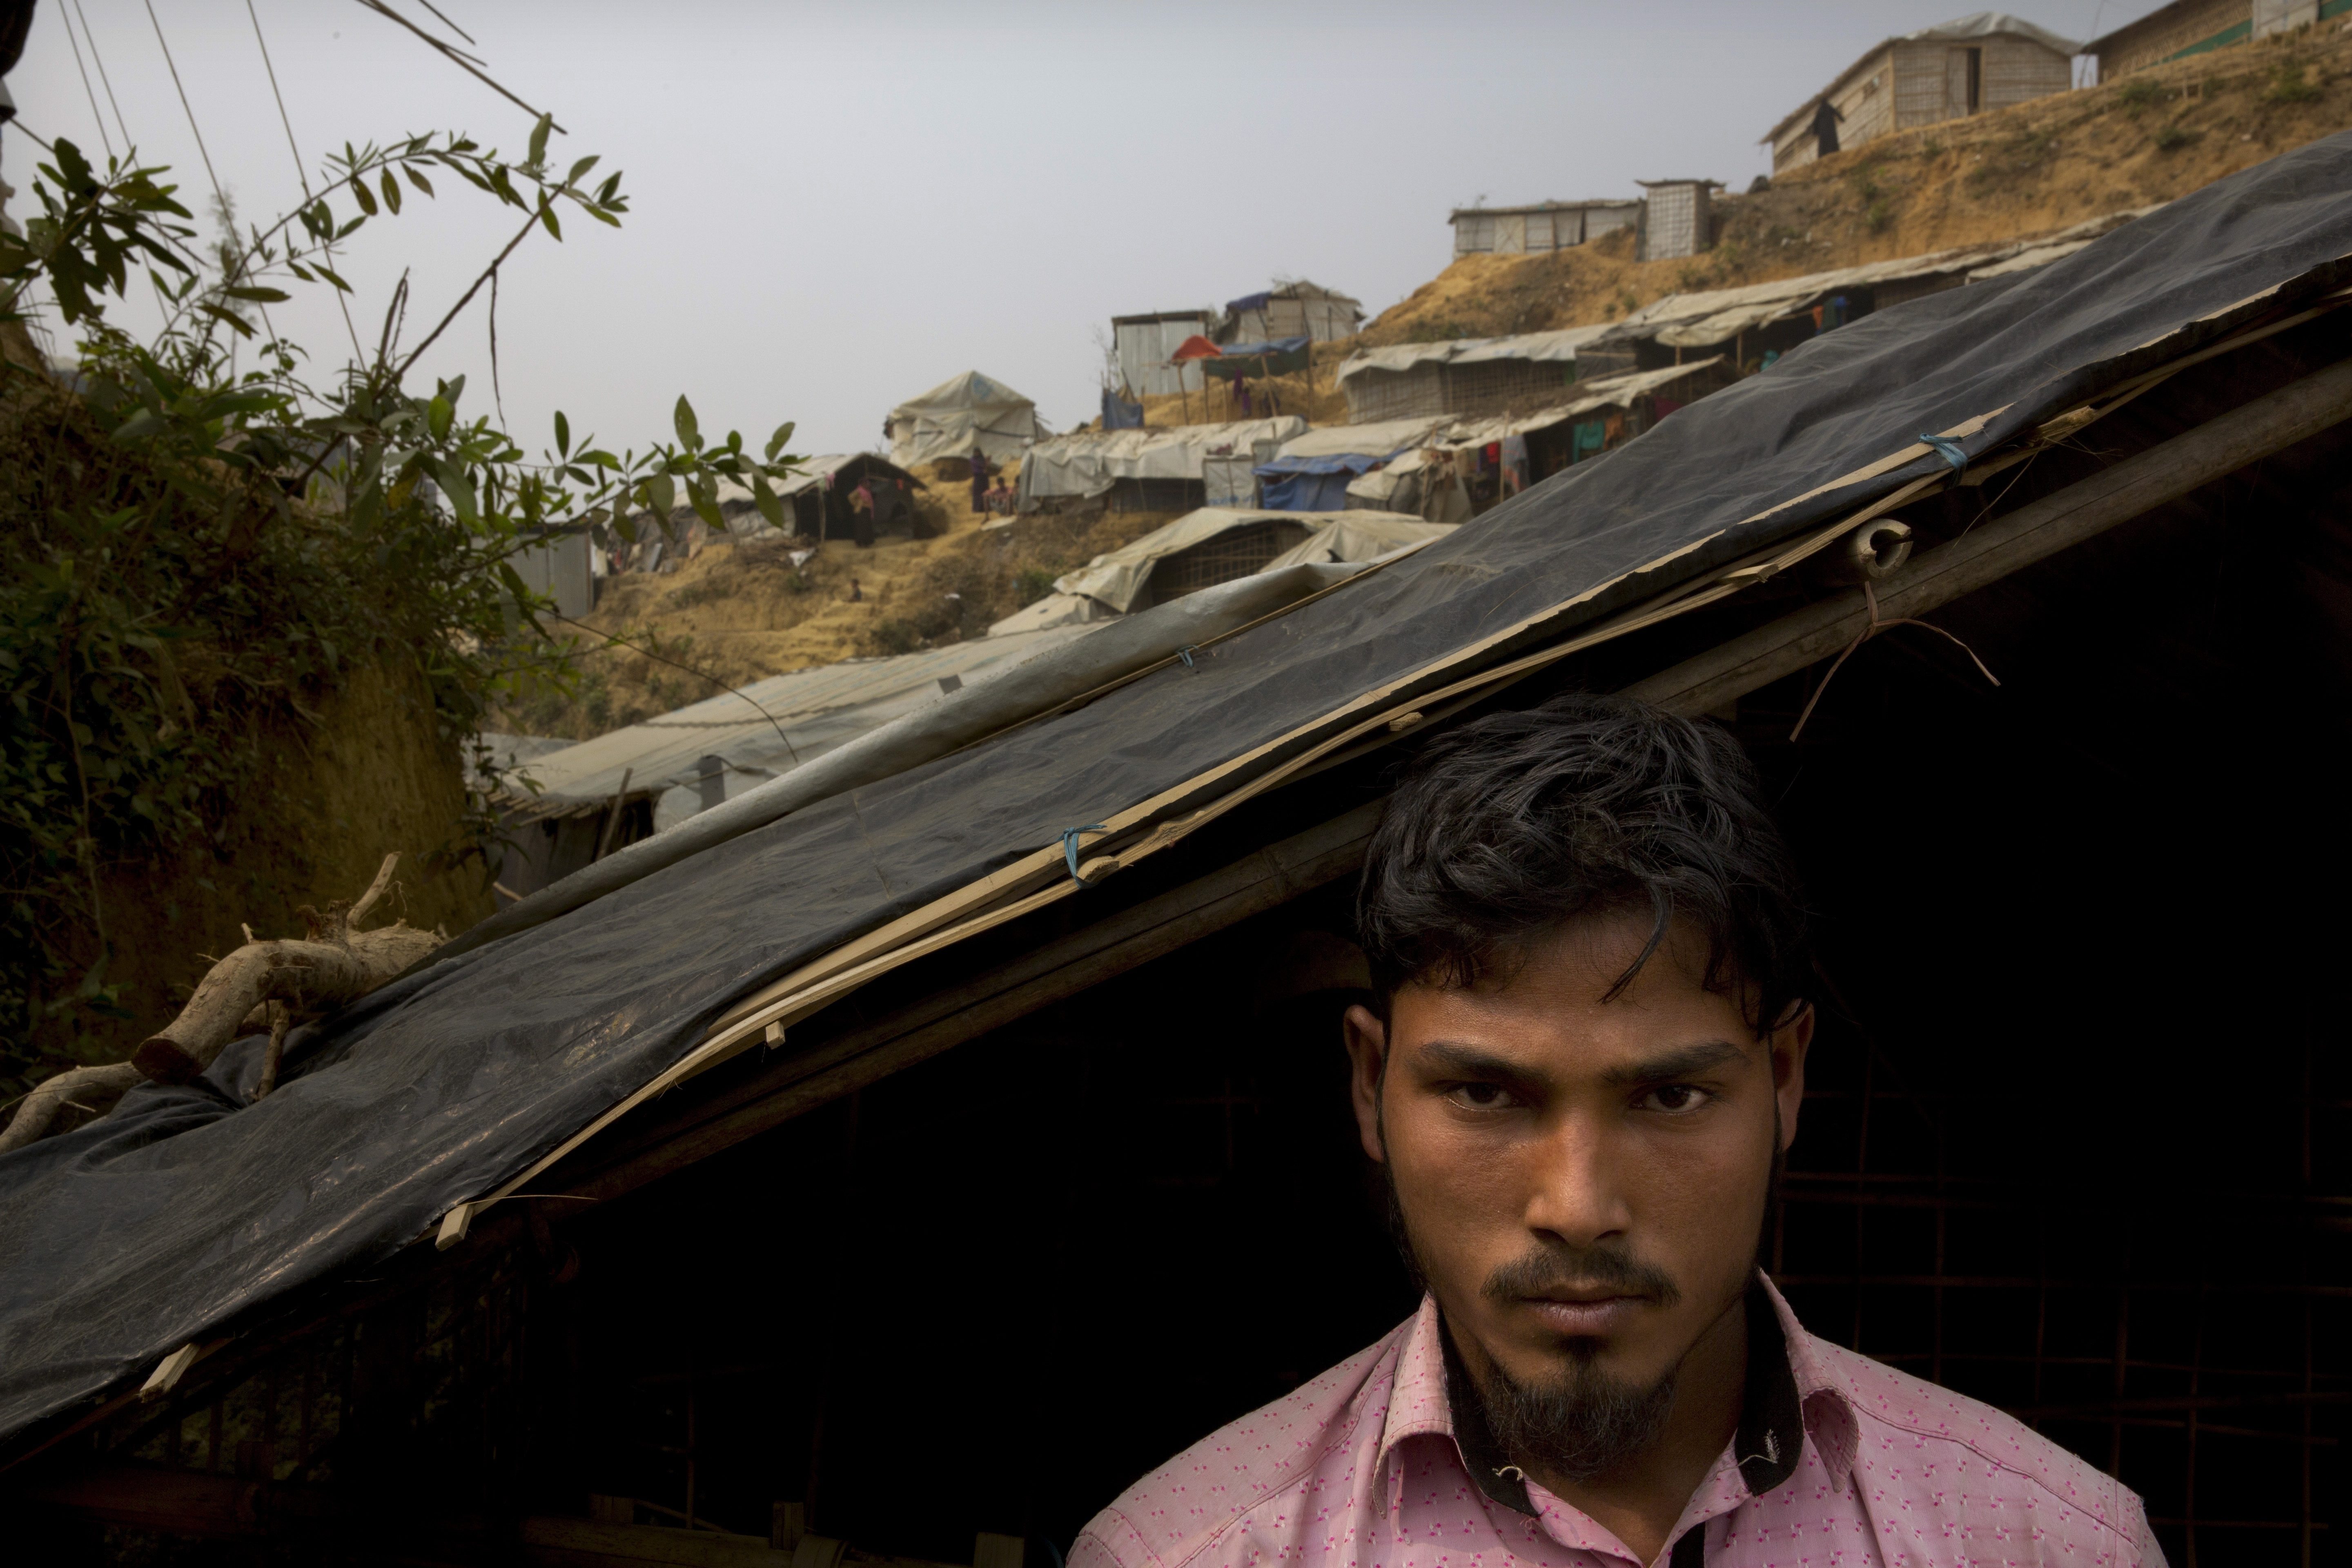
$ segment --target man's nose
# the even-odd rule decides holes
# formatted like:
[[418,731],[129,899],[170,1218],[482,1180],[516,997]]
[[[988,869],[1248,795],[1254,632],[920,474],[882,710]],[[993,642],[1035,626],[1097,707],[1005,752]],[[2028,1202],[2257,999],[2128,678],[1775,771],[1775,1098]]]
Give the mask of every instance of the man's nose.
[[1633,1218],[1623,1180],[1624,1169],[1602,1130],[1584,1117],[1564,1114],[1549,1125],[1528,1152],[1526,1221],[1529,1228],[1578,1248],[1625,1235]]

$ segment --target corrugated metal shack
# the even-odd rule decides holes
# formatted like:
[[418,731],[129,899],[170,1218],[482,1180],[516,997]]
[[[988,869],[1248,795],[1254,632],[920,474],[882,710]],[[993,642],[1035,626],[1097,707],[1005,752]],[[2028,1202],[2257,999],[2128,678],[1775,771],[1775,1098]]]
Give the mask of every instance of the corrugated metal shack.
[[1320,342],[1351,337],[1358,331],[1364,314],[1360,300],[1305,279],[1298,279],[1229,301],[1212,336],[1219,344],[1258,343],[1301,336]]
[[1112,321],[1117,373],[1129,396],[1164,395],[1202,390],[1202,375],[1198,366],[1171,363],[1174,353],[1189,337],[1211,335],[1218,320],[1215,311],[1202,309],[1115,317]]
[[2352,13],[2352,0],[2177,0],[2084,45],[2082,52],[2095,57],[2099,81],[2106,81],[2147,68]]
[[1555,201],[1517,207],[1477,207],[1454,209],[1447,219],[1454,230],[1454,255],[1539,253],[1574,247],[1637,223],[1643,203],[1637,198],[1595,199],[1581,201]]
[[1405,344],[1358,351],[1340,365],[1334,377],[1348,399],[1350,424],[1442,416],[1462,416],[1529,411],[1562,400],[1577,378],[1577,349],[1605,333],[1607,326],[1588,326],[1507,337]]
[[1794,109],[1767,134],[1776,174],[1801,166],[1825,153],[1857,146],[1894,132],[1995,110],[2070,89],[2076,43],[2009,14],[1986,11],[1891,38],[1873,47],[1822,91]]

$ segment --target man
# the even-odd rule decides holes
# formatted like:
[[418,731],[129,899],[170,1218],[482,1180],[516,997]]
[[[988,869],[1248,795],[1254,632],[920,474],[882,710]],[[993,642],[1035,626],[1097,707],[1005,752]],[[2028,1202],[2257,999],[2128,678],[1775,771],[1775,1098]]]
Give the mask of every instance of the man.
[[2139,1500],[2116,1482],[1997,1412],[1809,1335],[1756,1265],[1779,1163],[1797,1131],[1814,1013],[1800,883],[1745,758],[1723,731],[1626,700],[1578,695],[1474,723],[1432,742],[1402,784],[1369,850],[1357,907],[1375,1005],[1349,1009],[1345,1026],[1360,1141],[1386,1174],[1400,1245],[1426,1291],[1418,1313],[1369,1350],[1195,1447],[1137,1484],[1080,1535],[1070,1568],[1445,1568],[1522,1560],[1564,1564],[2161,1564]]

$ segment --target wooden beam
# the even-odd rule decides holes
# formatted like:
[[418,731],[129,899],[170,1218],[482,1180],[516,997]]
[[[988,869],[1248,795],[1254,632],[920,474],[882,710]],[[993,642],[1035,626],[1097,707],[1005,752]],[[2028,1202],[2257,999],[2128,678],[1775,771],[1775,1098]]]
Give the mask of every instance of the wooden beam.
[[1254,853],[1203,877],[1055,941],[959,987],[934,994],[772,1068],[723,1095],[683,1110],[614,1148],[603,1166],[563,1187],[567,1194],[603,1201],[619,1195],[673,1169],[690,1164],[832,1100],[1349,874],[1356,868],[1386,803],[1374,802]]
[[[1917,616],[2170,501],[2352,417],[2352,361],[2345,361],[2291,384],[1915,557],[1874,588],[1881,621]],[[1857,587],[1777,620],[1625,689],[1627,693],[1687,714],[1705,713],[1842,650],[1870,625],[1864,590]]]

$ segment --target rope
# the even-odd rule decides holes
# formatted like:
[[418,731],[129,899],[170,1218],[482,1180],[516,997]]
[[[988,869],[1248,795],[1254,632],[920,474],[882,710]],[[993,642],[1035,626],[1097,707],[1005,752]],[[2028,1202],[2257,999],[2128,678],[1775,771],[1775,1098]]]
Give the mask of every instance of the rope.
[[67,18],[67,29],[69,43],[101,138],[110,162],[115,156],[112,140],[105,129],[103,113],[99,107],[92,84],[69,18]]
[[1079,873],[1078,852],[1078,839],[1081,834],[1091,832],[1108,832],[1107,826],[1100,824],[1091,824],[1066,830],[1061,837],[1069,873],[1073,880],[1082,886],[1086,885]]
[[[307,168],[295,136],[257,16],[252,0],[247,0],[248,12],[291,153],[295,160],[306,205],[313,203],[314,197],[307,178]],[[334,295],[347,327],[356,360],[364,360],[364,352],[357,336],[355,325],[342,290],[335,289]],[[322,241],[322,247],[331,260],[334,256],[332,240]]]
[[1910,626],[1931,631],[1953,643],[1968,655],[1990,683],[1998,688],[2000,684],[1980,658],[1958,637],[1928,623],[1909,617],[1881,620],[1873,585],[1865,580],[1863,585],[1869,618],[1865,626],[1839,656],[1809,699],[1790,737],[1792,742],[1797,740],[1824,692],[1847,659],[1874,635],[1895,626]]
[[1955,472],[1963,469],[1969,461],[1968,455],[1957,440],[1936,435],[1922,433],[1918,436],[1919,441],[1932,447]]
[[74,10],[81,24],[83,35],[89,44],[91,60],[98,69],[100,82],[107,89],[109,105],[113,109],[127,157],[134,147],[110,84],[110,78],[106,68],[94,34],[90,29],[79,0],[74,0]]

